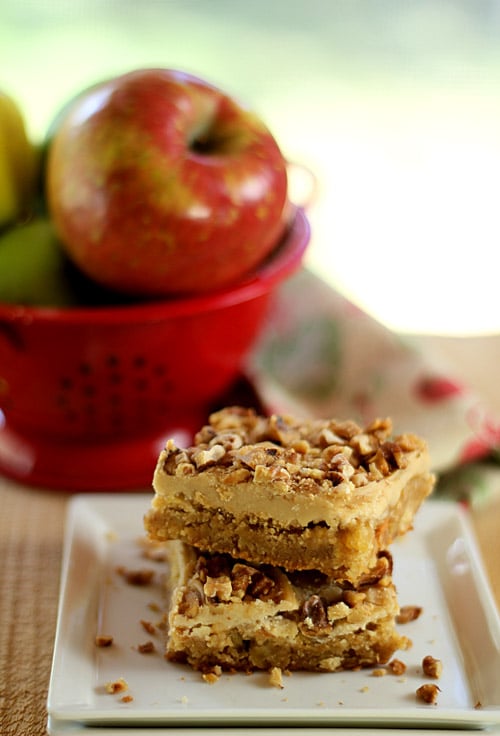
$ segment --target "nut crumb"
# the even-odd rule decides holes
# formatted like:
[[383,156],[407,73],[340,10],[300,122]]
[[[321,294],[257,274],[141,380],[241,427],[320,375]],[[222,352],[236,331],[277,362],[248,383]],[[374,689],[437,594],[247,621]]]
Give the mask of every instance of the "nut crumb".
[[156,634],[156,627],[152,622],[145,620],[141,619],[140,623],[144,630],[148,633],[152,635]]
[[221,676],[222,672],[221,666],[217,665],[210,670],[206,672],[202,673],[202,679],[209,684],[215,684]]
[[284,687],[282,679],[282,672],[281,668],[277,667],[273,667],[269,673],[269,682],[271,686],[283,689]]
[[369,692],[369,688],[368,686],[364,686],[358,690],[360,691],[358,692],[365,693]]
[[416,689],[416,694],[418,699],[428,704],[437,704],[438,693],[440,692],[440,688],[434,684],[425,684]]
[[107,693],[112,694],[123,692],[128,690],[128,684],[125,679],[121,678],[116,680],[105,683],[105,689]]
[[418,619],[423,611],[422,607],[414,605],[408,605],[406,606],[402,606],[399,613],[396,617],[396,622],[399,624],[405,624]]
[[134,699],[132,695],[128,694],[126,695],[125,695],[120,698],[120,702],[124,703],[128,703],[133,701]]
[[482,708],[482,704],[481,701],[477,701],[474,706],[474,709],[480,709]]
[[377,677],[382,677],[386,675],[387,674],[387,670],[384,668],[377,668],[372,671],[372,676]]
[[100,648],[104,648],[109,647],[113,644],[113,636],[109,635],[104,635],[100,634],[102,635],[97,635],[95,638],[95,645]]
[[389,662],[388,667],[393,674],[398,676],[404,674],[406,671],[406,664],[398,659],[394,659]]
[[443,666],[441,660],[435,658],[430,655],[428,655],[423,658],[422,662],[422,666],[424,674],[429,677],[437,679],[441,677]]
[[138,652],[142,654],[148,654],[156,651],[156,649],[154,643],[150,640],[146,642],[138,645]]
[[147,605],[148,609],[156,613],[161,611],[161,606],[157,603],[153,601],[154,602],[149,602]]
[[136,586],[147,586],[151,584],[154,576],[154,570],[144,568],[135,570],[131,570],[121,567],[117,567],[117,573],[123,577],[128,584]]

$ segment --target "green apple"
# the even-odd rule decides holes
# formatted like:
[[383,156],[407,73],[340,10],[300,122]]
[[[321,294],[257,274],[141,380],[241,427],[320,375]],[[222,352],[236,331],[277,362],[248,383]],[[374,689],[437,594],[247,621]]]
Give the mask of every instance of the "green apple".
[[78,269],[66,255],[58,239],[52,222],[46,215],[39,215],[27,223],[15,225],[0,234],[0,303],[59,308],[105,306],[129,303],[129,298],[96,284]]
[[76,296],[66,272],[66,257],[60,247],[50,220],[39,217],[26,224],[14,226],[3,233],[0,237],[0,303],[9,303],[32,306],[70,306],[76,304]]
[[13,99],[0,91],[0,230],[13,223],[30,212],[33,205],[39,171],[39,155],[38,148],[29,140],[21,111]]

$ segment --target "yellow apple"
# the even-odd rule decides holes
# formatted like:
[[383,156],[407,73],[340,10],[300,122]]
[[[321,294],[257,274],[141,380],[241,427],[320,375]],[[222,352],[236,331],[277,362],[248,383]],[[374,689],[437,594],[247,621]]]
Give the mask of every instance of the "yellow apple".
[[37,148],[28,137],[23,116],[16,102],[8,95],[0,91],[0,229],[1,229],[21,218],[30,211],[33,202],[38,174],[39,157]]

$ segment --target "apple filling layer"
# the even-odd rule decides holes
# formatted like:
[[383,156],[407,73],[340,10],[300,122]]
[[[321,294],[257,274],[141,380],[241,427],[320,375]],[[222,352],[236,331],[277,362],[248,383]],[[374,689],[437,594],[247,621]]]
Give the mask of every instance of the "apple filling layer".
[[177,541],[167,543],[170,569],[170,601],[166,655],[169,660],[189,663],[193,668],[207,672],[215,667],[239,671],[266,670],[276,667],[287,670],[333,671],[386,663],[395,651],[408,647],[408,640],[398,634],[395,628],[395,618],[399,610],[391,575],[391,559],[388,553],[381,554],[378,579],[357,587],[337,583],[319,571],[287,572],[277,566],[255,565],[220,554],[202,554],[189,545]]
[[410,433],[392,438],[390,420],[377,420],[364,429],[352,421],[318,420],[299,422],[288,416],[261,417],[250,409],[228,408],[211,415],[209,422],[196,436],[193,446],[182,450],[170,439],[160,456],[154,476],[155,497],[145,519],[146,528],[151,538],[158,540],[179,539],[200,549],[229,555],[251,562],[280,566],[289,571],[316,569],[330,577],[356,585],[371,577],[378,564],[379,553],[412,527],[414,515],[433,487],[434,477],[429,470],[429,455],[424,441]]

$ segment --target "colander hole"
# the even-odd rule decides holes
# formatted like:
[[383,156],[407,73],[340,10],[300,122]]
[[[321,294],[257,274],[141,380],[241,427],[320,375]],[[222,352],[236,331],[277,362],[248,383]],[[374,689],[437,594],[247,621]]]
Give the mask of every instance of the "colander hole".
[[67,407],[68,403],[68,397],[64,394],[57,394],[56,397],[56,405],[61,408]]
[[135,388],[138,392],[142,392],[146,391],[149,385],[148,380],[144,378],[140,378],[135,381]]
[[111,426],[116,430],[120,428],[124,425],[124,421],[122,416],[120,415],[113,415],[110,420]]

